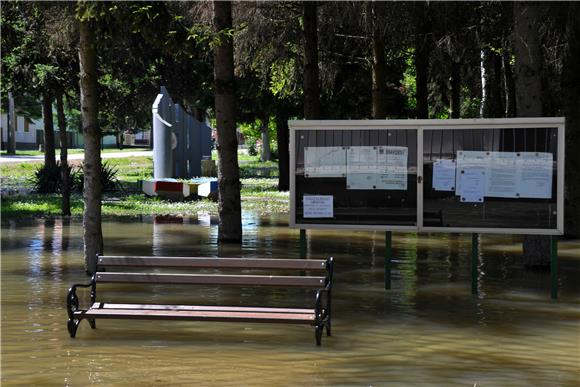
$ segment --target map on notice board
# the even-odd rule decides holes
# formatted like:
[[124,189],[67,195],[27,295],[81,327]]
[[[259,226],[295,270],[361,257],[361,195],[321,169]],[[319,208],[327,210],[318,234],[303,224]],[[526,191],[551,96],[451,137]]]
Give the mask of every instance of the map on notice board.
[[346,177],[346,149],[343,147],[304,147],[304,159],[305,177]]
[[407,190],[407,170],[408,148],[397,146],[350,146],[346,152],[347,157],[346,161],[347,167],[347,189],[358,190],[378,189],[379,190]]

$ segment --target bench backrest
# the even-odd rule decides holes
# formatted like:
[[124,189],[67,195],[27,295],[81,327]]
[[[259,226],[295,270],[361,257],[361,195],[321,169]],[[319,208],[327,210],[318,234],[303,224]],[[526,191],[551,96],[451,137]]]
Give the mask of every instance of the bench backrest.
[[[173,257],[116,256],[98,256],[97,261],[97,271],[94,278],[97,283],[131,283],[176,284],[220,285],[233,286],[268,286],[314,288],[323,288],[330,284],[332,276],[332,258],[325,260],[242,258]],[[313,272],[317,275],[262,275],[232,274],[209,274],[205,273],[185,274],[181,271],[173,273],[141,272],[134,271],[138,268],[143,269],[153,268],[176,269],[241,269],[264,270],[289,270]],[[111,269],[120,271],[110,272]]]

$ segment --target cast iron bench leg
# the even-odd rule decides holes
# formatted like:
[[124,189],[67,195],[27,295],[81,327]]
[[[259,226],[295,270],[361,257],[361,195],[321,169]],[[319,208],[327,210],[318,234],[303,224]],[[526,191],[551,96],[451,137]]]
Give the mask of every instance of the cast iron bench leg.
[[321,345],[322,332],[323,330],[323,325],[316,325],[315,328],[315,335],[317,347]]
[[68,332],[69,332],[71,338],[74,338],[76,334],[80,320],[77,320],[69,319],[67,323]]

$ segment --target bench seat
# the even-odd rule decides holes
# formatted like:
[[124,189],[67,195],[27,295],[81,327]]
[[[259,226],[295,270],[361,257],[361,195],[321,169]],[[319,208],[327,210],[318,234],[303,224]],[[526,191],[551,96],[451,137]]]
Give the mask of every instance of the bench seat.
[[315,309],[309,309],[246,307],[208,306],[180,305],[155,305],[98,303],[92,305],[88,310],[74,312],[74,316],[79,319],[88,318],[129,319],[135,318],[142,319],[161,320],[165,319],[172,320],[178,319],[198,321],[224,321],[280,323],[295,323],[299,324],[306,323],[313,325],[315,320]]

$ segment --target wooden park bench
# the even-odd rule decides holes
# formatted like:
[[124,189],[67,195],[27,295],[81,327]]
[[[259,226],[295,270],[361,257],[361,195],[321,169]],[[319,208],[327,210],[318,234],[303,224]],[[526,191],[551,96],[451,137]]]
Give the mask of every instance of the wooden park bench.
[[[320,346],[323,329],[326,326],[327,336],[331,336],[331,302],[333,262],[332,258],[324,260],[244,258],[156,257],[127,256],[98,256],[97,261],[97,270],[89,284],[74,284],[67,294],[68,330],[71,337],[75,337],[78,326],[83,319],[87,319],[92,329],[96,328],[95,319],[139,319],[162,320],[224,321],[238,322],[308,324],[314,326],[316,342]],[[108,283],[125,284],[212,285],[234,287],[276,287],[313,289],[312,303],[301,308],[284,308],[274,305],[255,307],[223,305],[170,305],[111,303],[107,301],[106,286],[100,286]],[[80,309],[77,288],[90,288],[90,306],[86,309]],[[250,269],[252,273],[258,271],[260,274],[246,274]]]

